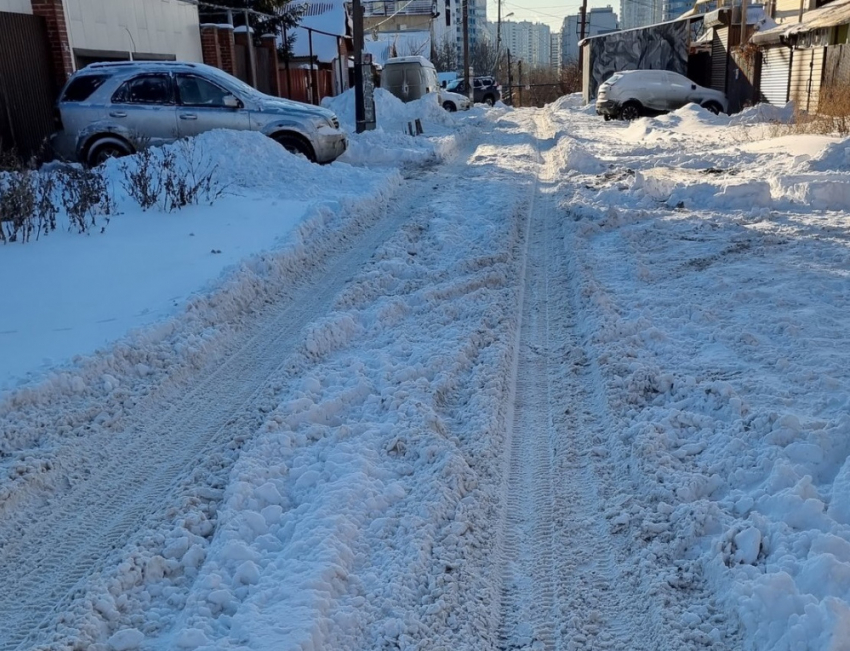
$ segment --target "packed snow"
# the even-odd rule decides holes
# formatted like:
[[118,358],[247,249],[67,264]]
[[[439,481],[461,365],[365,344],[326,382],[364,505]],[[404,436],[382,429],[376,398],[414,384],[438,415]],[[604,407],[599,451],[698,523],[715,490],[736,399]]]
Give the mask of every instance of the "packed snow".
[[[758,106],[730,118],[689,106],[659,118],[607,123],[571,95],[543,109],[476,108],[463,114],[443,112],[433,97],[406,105],[377,90],[378,130],[352,135],[350,151],[330,166],[311,165],[257,134],[213,132],[195,139],[195,153],[213,163],[226,192],[213,203],[170,213],[140,210],[122,193],[118,161],[110,163],[120,209],[100,234],[51,233],[45,240],[0,248],[0,273],[9,278],[0,315],[0,593],[0,648],[84,648],[108,651],[192,649],[448,649],[545,648],[552,638],[576,650],[629,638],[632,648],[837,651],[850,648],[850,235],[850,138],[796,134],[774,125],[790,120],[791,109]],[[538,609],[532,580],[503,571],[513,548],[551,562],[551,630],[520,618]],[[556,415],[536,415],[519,367],[545,356]],[[511,533],[511,502],[521,497],[556,505],[543,535],[533,526]],[[553,439],[530,456],[527,487],[512,474],[536,425],[544,420]],[[81,537],[78,572],[49,557],[63,532]],[[353,132],[353,96],[346,94],[325,102]],[[161,501],[137,505],[123,524],[121,500],[143,489]],[[581,576],[589,567],[618,583],[572,581],[564,567]],[[124,489],[86,501],[107,478]],[[426,133],[411,137],[406,125],[418,118]],[[515,604],[518,622],[504,615]]]

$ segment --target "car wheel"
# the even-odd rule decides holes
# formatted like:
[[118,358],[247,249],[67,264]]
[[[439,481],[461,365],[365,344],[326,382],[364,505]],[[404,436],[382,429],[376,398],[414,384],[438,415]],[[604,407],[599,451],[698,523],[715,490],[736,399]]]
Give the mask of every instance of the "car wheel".
[[457,110],[455,104],[449,101],[445,101],[443,104],[443,107],[446,111],[451,112],[456,112]]
[[621,109],[620,114],[620,118],[627,121],[632,121],[642,117],[642,107],[636,102],[627,102]]
[[274,140],[282,146],[288,151],[296,155],[301,155],[311,162],[315,162],[315,155],[310,145],[304,140],[297,136],[289,134],[279,134],[274,136]]
[[96,167],[101,165],[111,158],[117,158],[125,156],[131,153],[128,148],[117,142],[108,141],[103,143],[92,146],[87,157],[87,161],[90,167]]
[[722,111],[722,107],[718,103],[714,102],[708,102],[703,105],[703,108],[716,115],[718,115]]
[[484,97],[484,103],[490,107],[494,106],[495,100],[494,96],[490,95],[488,95]]

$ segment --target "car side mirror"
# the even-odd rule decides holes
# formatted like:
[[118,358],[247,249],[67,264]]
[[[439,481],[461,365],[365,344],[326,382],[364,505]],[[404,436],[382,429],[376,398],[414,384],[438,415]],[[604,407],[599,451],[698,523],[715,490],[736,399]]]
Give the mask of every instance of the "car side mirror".
[[224,98],[224,107],[235,109],[242,108],[243,104],[239,99],[232,95],[226,95]]

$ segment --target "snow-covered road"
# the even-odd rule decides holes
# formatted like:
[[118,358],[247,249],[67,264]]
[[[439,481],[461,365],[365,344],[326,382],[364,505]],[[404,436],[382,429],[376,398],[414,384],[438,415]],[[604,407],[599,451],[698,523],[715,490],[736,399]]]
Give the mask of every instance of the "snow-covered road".
[[[569,97],[543,110],[475,109],[466,116],[424,112],[427,140],[378,131],[354,139],[352,165],[300,166],[275,149],[264,150],[271,171],[293,164],[307,190],[280,204],[255,198],[249,206],[309,206],[295,229],[189,300],[183,313],[2,396],[0,429],[0,651],[91,649],[95,651],[248,650],[508,651],[710,649],[845,651],[850,648],[850,336],[850,226],[850,140],[780,134],[755,110],[730,119],[689,107],[657,119],[607,124]],[[415,107],[395,108],[383,97],[379,115],[408,119]]]

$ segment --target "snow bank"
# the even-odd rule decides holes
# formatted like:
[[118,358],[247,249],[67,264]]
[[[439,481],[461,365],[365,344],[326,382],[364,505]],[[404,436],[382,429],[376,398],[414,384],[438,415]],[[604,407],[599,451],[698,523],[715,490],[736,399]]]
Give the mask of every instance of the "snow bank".
[[729,124],[733,126],[762,124],[765,123],[778,123],[787,124],[794,121],[795,113],[794,102],[789,102],[784,106],[778,106],[764,102],[762,102],[747,108],[738,113],[730,117]]
[[828,172],[832,171],[839,172],[850,173],[850,138],[844,138],[834,142],[830,143],[818,154],[813,157],[809,163],[809,170],[816,172]]
[[[339,160],[360,166],[391,165],[414,163],[420,164],[430,160],[450,157],[470,136],[470,128],[463,128],[463,124],[471,119],[466,113],[448,113],[439,104],[437,94],[430,94],[418,100],[405,103],[384,89],[376,88],[375,93],[376,119],[377,129],[359,134],[355,134],[355,117],[354,90],[350,89],[341,95],[323,99],[323,106],[332,110],[339,116],[341,124],[348,132],[350,137],[350,148]],[[419,136],[409,136],[409,126],[419,119],[425,133]]]
[[553,111],[561,111],[584,108],[586,106],[583,97],[583,93],[573,93],[561,97],[545,107],[546,110]]

